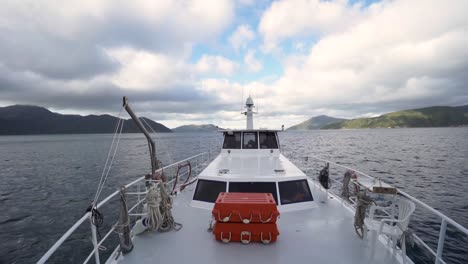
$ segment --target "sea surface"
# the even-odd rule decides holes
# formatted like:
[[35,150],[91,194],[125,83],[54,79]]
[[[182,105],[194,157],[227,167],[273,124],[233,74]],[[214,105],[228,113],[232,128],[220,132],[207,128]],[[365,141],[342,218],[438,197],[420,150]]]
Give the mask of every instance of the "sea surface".
[[[82,216],[93,199],[112,139],[112,135],[64,135],[0,136],[0,263],[34,263],[52,246],[54,242]],[[445,214],[464,226],[468,228],[468,128],[381,129],[280,132],[282,152],[314,179],[324,164],[304,157],[313,156],[334,161],[352,167],[381,179],[396,186]],[[104,197],[116,190],[123,183],[127,183],[149,172],[148,146],[143,136],[136,134],[124,134],[121,138],[118,151],[102,195]],[[214,157],[219,151],[222,139],[220,133],[173,133],[156,135],[158,158],[166,165],[207,150]],[[81,263],[90,251],[89,223],[85,223],[77,231],[51,259],[51,263]],[[441,220],[425,210],[418,209],[411,222],[411,230],[425,240],[435,250]],[[447,263],[468,263],[468,237],[449,226],[443,255]],[[433,258],[417,244],[408,250],[417,263],[434,263]],[[114,203],[108,211],[103,211],[105,223],[102,232],[113,224],[108,219],[115,215],[118,204]],[[331,166],[331,175],[341,181],[344,170]],[[115,235],[108,243],[116,243]],[[108,244],[107,255],[113,246]]]

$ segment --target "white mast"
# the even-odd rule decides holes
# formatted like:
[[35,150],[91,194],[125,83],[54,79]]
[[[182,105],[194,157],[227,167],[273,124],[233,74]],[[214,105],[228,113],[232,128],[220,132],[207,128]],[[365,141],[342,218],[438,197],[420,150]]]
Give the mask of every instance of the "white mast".
[[247,109],[247,111],[242,113],[247,116],[247,123],[246,128],[249,129],[253,129],[253,114],[257,112],[255,112],[253,111],[254,105],[254,103],[250,95],[249,95],[248,99],[247,97],[245,108]]

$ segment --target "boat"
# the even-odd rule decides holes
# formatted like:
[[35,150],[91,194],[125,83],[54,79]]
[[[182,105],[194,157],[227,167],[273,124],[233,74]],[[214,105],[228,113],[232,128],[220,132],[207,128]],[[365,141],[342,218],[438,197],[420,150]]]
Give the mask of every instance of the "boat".
[[[317,157],[304,157],[305,162],[313,160],[321,166],[319,176],[307,174],[282,154],[278,134],[283,130],[254,129],[253,118],[255,105],[250,95],[245,103],[246,129],[223,129],[223,144],[219,154],[212,158],[210,153],[202,153],[163,167],[156,157],[155,144],[145,126],[133,111],[125,97],[123,106],[147,138],[150,151],[151,172],[129,183],[100,201],[95,197],[89,209],[42,257],[37,263],[46,263],[50,258],[81,225],[90,224],[92,249],[88,255],[83,257],[83,263],[168,263],[307,263],[414,263],[407,253],[405,245],[407,240],[412,239],[434,256],[435,263],[444,263],[443,253],[447,224],[467,235],[467,229],[443,214],[405,192],[355,169]],[[408,231],[408,225],[417,207],[441,219],[437,248],[433,249],[420,237]],[[99,223],[102,219],[100,210],[120,197],[121,203],[119,218],[106,234],[99,238]],[[239,209],[223,212],[218,210],[227,196],[235,200]],[[103,251],[103,243],[111,237],[118,238],[119,243],[114,245],[111,251]],[[269,210],[264,214],[252,211],[246,215],[239,212],[253,205],[257,198],[256,210]],[[331,169],[345,171],[342,181],[329,176]],[[107,176],[104,172],[99,186],[104,184]],[[171,169],[176,171],[175,175],[163,175]],[[343,187],[334,191],[330,184]],[[268,195],[265,202],[257,195]],[[114,140],[118,142],[118,123]],[[112,145],[107,160],[112,158]]]

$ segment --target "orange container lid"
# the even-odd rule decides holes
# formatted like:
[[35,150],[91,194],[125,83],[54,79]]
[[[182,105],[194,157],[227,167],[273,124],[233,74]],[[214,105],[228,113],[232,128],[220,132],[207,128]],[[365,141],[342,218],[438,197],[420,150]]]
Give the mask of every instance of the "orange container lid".
[[274,204],[276,208],[276,203],[271,193],[241,193],[231,192],[227,193],[225,192],[221,192],[218,196],[216,203],[227,204],[260,204],[264,205],[269,204]]

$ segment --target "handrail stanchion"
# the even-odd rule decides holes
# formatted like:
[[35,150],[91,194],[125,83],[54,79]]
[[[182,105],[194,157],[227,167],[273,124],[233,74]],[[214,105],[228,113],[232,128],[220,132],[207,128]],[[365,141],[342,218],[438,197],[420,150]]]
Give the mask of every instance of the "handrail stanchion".
[[137,183],[137,188],[138,196],[137,194],[138,204],[140,201],[140,183]]
[[437,250],[436,254],[436,259],[435,263],[437,264],[441,263],[442,256],[444,244],[445,240],[447,223],[445,219],[442,219],[439,236]]
[[92,241],[94,248],[95,262],[96,264],[100,264],[99,252],[99,248],[97,240],[96,230],[96,226],[92,223],[92,214],[90,217],[90,221],[92,236]]

